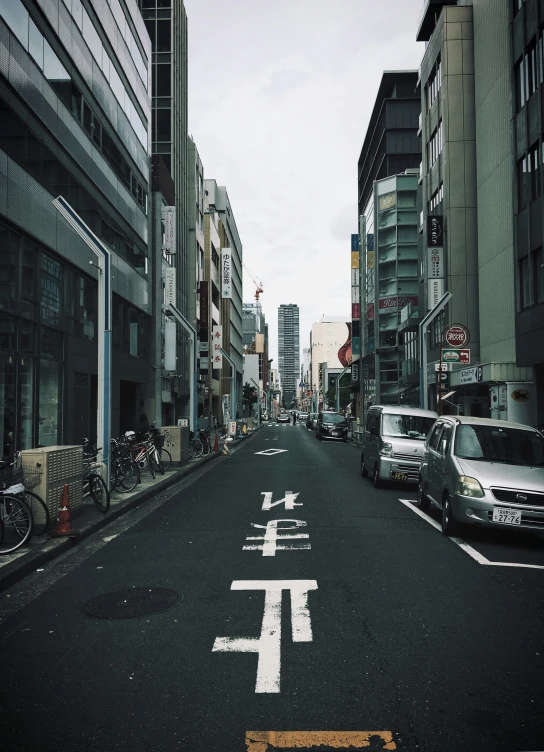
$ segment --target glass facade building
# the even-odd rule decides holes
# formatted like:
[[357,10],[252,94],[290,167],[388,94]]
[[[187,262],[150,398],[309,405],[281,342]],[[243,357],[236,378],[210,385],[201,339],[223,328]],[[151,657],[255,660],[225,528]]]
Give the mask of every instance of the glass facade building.
[[77,442],[84,436],[95,437],[97,400],[97,270],[90,250],[55,211],[51,200],[62,194],[96,235],[112,250],[113,324],[112,394],[113,398],[112,430],[115,434],[135,425],[144,395],[147,370],[145,361],[150,313],[149,227],[148,206],[150,171],[149,153],[151,116],[150,81],[150,41],[134,0],[111,0],[83,4],[78,0],[0,0],[0,436],[2,451]]

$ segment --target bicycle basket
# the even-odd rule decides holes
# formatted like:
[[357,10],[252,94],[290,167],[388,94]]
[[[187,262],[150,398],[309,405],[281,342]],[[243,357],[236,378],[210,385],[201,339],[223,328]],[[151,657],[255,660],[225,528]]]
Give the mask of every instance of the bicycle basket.
[[159,449],[163,448],[165,440],[165,437],[161,434],[156,435],[152,436],[152,440],[154,445],[157,449]]
[[10,456],[4,456],[0,462],[0,490],[4,490],[15,484],[23,483],[23,470],[20,455],[17,454],[15,458]]
[[31,490],[37,487],[41,483],[42,473],[42,469],[36,466],[23,466],[23,474],[24,478],[23,482],[26,490]]

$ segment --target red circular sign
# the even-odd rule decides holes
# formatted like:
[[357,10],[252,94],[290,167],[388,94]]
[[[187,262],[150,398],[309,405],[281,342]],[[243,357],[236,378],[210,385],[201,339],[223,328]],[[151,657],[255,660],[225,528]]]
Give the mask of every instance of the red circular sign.
[[462,348],[469,342],[469,333],[466,327],[460,324],[451,324],[445,328],[445,333],[444,335],[446,343],[451,347]]

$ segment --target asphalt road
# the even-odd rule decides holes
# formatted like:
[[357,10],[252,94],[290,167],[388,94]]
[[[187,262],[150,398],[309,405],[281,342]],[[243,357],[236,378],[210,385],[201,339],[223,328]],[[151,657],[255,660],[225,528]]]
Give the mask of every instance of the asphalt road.
[[[379,490],[359,475],[359,451],[347,444],[320,442],[304,426],[271,425],[241,444],[234,455],[216,460],[164,495],[121,519],[0,596],[0,738],[3,750],[113,752],[272,752],[276,750],[418,750],[422,752],[518,752],[544,749],[543,682],[544,555],[542,539],[505,531],[502,535],[468,531],[461,541],[451,542],[414,508],[415,489],[397,486]],[[171,589],[184,597],[178,605],[155,615],[140,616],[146,598],[134,596],[133,587]],[[136,617],[111,620],[83,615],[81,606],[98,595],[124,590],[110,602]]]

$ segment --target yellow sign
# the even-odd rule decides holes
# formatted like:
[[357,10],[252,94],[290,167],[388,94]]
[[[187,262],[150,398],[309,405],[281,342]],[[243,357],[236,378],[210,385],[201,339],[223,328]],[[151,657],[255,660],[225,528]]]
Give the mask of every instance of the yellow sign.
[[367,254],[367,268],[370,269],[374,269],[375,257],[375,252],[373,251],[368,251]]
[[[309,750],[325,747],[341,750],[363,750],[371,746],[376,750],[398,750],[391,731],[271,731],[246,731],[246,752],[274,752],[278,750]],[[384,743],[382,747],[375,746],[380,742]]]
[[359,253],[357,252],[351,252],[351,268],[354,269],[358,269],[359,267]]

